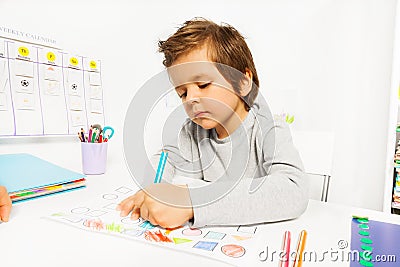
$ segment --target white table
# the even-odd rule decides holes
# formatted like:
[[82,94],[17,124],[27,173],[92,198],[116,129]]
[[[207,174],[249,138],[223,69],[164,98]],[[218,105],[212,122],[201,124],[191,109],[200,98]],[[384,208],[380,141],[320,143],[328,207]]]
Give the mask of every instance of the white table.
[[[142,265],[153,266],[229,266],[226,264],[202,257],[113,236],[84,231],[73,227],[42,218],[42,216],[65,210],[75,205],[123,184],[134,184],[124,163],[113,163],[108,169],[106,175],[88,176],[86,189],[65,193],[16,204],[13,208],[10,222],[0,224],[0,266],[137,266]],[[350,244],[351,216],[357,214],[370,217],[370,219],[400,224],[400,216],[387,214],[375,211],[354,208],[316,201],[310,201],[307,211],[298,219],[284,222],[267,224],[260,227],[262,231],[262,237],[259,243],[260,253],[268,246],[269,250],[280,250],[284,231],[289,229],[292,233],[292,248],[294,252],[299,232],[305,228],[308,232],[306,250],[319,252],[321,256],[324,251],[338,250],[338,240],[344,240]],[[253,255],[247,266],[278,266],[278,260],[271,262],[270,258],[265,261],[260,261],[259,255]],[[336,262],[326,259],[323,263],[304,262],[303,266],[350,266],[347,262]]]

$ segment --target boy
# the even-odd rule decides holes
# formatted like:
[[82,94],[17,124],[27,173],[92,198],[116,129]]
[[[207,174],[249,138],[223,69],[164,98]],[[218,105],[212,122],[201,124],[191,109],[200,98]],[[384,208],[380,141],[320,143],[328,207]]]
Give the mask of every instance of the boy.
[[9,220],[9,216],[11,209],[12,203],[11,205],[11,200],[9,196],[5,187],[4,186],[0,186],[0,222],[6,222]]
[[259,81],[251,53],[243,37],[230,25],[219,25],[204,19],[195,19],[187,22],[165,41],[159,41],[159,51],[164,53],[165,59],[163,63],[168,69],[168,74],[189,118],[180,131],[176,143],[166,143],[163,148],[169,155],[163,179],[177,183],[177,177],[184,177],[204,186],[176,186],[169,183],[155,184],[147,187],[121,202],[118,207],[123,217],[132,212],[131,218],[136,219],[140,216],[153,224],[168,228],[177,227],[188,221],[192,227],[201,227],[207,225],[239,225],[286,220],[297,217],[303,213],[308,204],[308,184],[299,155],[293,145],[288,127],[283,121],[274,121],[263,98],[257,97]]

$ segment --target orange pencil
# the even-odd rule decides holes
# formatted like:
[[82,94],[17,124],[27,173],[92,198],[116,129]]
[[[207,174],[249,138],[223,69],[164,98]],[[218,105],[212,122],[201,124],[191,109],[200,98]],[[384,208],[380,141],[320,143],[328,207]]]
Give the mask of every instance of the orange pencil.
[[293,264],[293,267],[301,267],[302,265],[305,246],[307,236],[307,232],[304,230],[302,230],[300,234],[297,246],[296,257]]

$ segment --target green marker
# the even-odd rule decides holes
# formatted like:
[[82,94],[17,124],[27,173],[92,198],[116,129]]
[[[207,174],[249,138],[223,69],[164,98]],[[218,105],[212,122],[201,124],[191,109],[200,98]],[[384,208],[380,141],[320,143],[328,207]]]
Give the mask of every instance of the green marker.
[[358,227],[362,229],[369,229],[369,226],[366,224],[359,224]]

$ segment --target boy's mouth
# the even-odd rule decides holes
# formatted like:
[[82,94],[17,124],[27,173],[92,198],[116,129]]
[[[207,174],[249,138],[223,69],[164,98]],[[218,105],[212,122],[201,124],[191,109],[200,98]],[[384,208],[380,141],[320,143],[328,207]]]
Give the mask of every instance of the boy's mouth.
[[204,117],[209,115],[210,113],[206,111],[198,111],[200,112],[195,112],[193,117],[196,118]]

